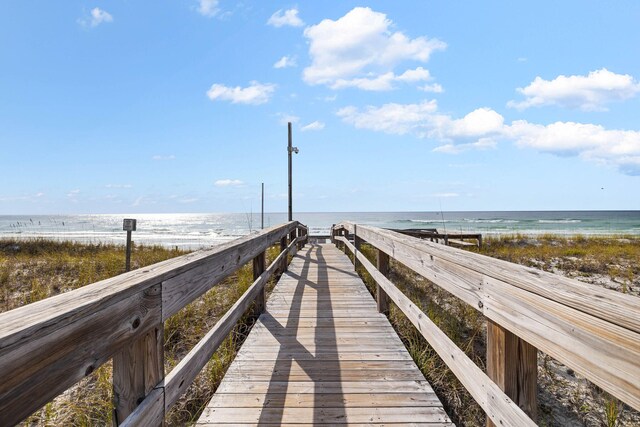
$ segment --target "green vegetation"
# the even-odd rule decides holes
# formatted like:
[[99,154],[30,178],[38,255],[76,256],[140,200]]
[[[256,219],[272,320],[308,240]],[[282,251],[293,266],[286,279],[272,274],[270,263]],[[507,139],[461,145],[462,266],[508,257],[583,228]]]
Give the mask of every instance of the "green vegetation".
[[[39,240],[0,240],[0,312],[5,311],[120,274],[124,271],[124,248],[116,245],[94,244],[85,244]],[[184,308],[165,322],[165,374],[170,371],[249,287],[253,280],[252,266],[248,263],[233,275]],[[60,425],[81,426],[110,425],[112,414],[112,367],[110,361],[38,411],[25,421],[24,425]],[[174,406],[166,419],[166,426],[181,426],[195,421],[210,399],[247,334],[254,319],[247,314],[238,324],[188,390]],[[132,270],[177,256],[185,254],[185,251],[154,246],[137,246],[132,255]],[[267,264],[279,254],[279,247],[272,247],[267,252]],[[273,279],[266,290],[271,290],[275,282]]]

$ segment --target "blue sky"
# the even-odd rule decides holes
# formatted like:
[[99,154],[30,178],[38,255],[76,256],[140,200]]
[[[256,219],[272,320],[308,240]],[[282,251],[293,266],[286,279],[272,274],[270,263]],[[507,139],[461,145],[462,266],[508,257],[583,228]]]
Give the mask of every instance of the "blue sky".
[[294,211],[567,210],[592,209],[640,209],[640,3],[636,1],[542,1],[531,3],[505,1],[283,2],[184,0],[168,2],[133,1],[5,1],[0,4],[0,214],[187,212],[257,212],[260,208],[260,182],[266,183],[266,211],[286,211],[286,121],[293,121],[294,143],[301,151],[294,159]]

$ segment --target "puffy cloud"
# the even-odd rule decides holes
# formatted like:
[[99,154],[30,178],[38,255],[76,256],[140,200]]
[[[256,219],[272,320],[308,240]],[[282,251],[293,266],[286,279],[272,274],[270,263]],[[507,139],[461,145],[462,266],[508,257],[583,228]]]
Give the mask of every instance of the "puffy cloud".
[[295,58],[290,57],[286,56],[284,56],[276,62],[273,66],[274,68],[278,69],[292,67],[298,66],[296,61]]
[[113,22],[113,18],[111,14],[95,6],[90,12],[89,16],[84,17],[79,19],[78,21],[82,26],[87,27],[96,27],[103,23],[108,23]]
[[499,140],[513,141],[517,146],[562,156],[577,156],[585,160],[616,167],[622,172],[629,175],[640,175],[640,131],[628,130],[609,130],[600,125],[569,122],[558,122],[546,125],[530,123],[525,120],[514,121],[510,124],[505,124],[503,116],[490,108],[479,108],[458,119],[449,115],[438,113],[435,100],[418,104],[386,104],[380,107],[369,106],[362,110],[355,107],[346,107],[336,112],[344,121],[360,128],[400,135],[410,133],[422,138],[429,138],[444,143],[434,148],[434,151],[452,154],[470,150],[483,150],[495,148]]
[[198,0],[198,6],[196,10],[202,15],[208,17],[213,17],[217,15],[220,11],[218,7],[219,1],[217,0]]
[[213,101],[218,100],[224,100],[236,103],[256,105],[263,104],[269,101],[276,87],[274,84],[262,84],[256,81],[252,81],[248,87],[230,87],[220,84],[213,84],[207,92],[207,96]]
[[405,134],[410,132],[414,132],[419,134],[424,125],[437,110],[437,102],[433,101],[425,101],[419,104],[401,104],[393,103],[385,104],[380,107],[368,106],[362,111],[355,107],[351,106],[338,110],[337,115],[342,118],[344,122],[354,125],[356,128],[373,130],[393,134]]
[[229,187],[240,186],[244,184],[244,182],[240,180],[236,179],[219,179],[221,180],[216,180],[214,183],[215,186],[220,187]]
[[428,71],[420,68],[397,75],[393,72],[395,65],[407,60],[426,62],[434,51],[444,49],[447,45],[439,40],[422,37],[411,39],[401,32],[391,32],[392,22],[384,14],[363,7],[356,7],[338,20],[325,19],[316,25],[306,28],[304,34],[309,41],[309,54],[313,63],[303,71],[304,81],[312,85],[322,84],[337,89],[348,87],[356,87],[367,90],[387,90],[391,88],[394,81],[416,82],[430,78]]
[[514,140],[518,146],[532,148],[537,150],[562,156],[578,156],[583,159],[597,162],[602,164],[615,165],[622,172],[631,175],[640,175],[640,132],[631,130],[608,130],[599,125],[570,122],[558,122],[547,125],[533,124],[523,120],[513,122],[511,126],[506,129],[505,136]]
[[547,105],[556,105],[569,108],[578,108],[585,111],[601,111],[606,110],[606,104],[634,97],[640,90],[640,83],[636,82],[631,75],[616,74],[603,68],[599,70],[590,72],[587,76],[577,75],[567,76],[561,75],[552,80],[545,80],[538,76],[526,87],[517,89],[518,92],[525,96],[525,101],[509,101],[508,106],[521,110],[531,107],[537,107]]
[[444,90],[443,87],[439,84],[435,83],[433,84],[429,84],[422,86],[421,86],[417,88],[425,92],[437,93],[441,93],[445,91]]
[[325,128],[325,124],[322,122],[318,121],[314,121],[306,125],[301,128],[301,131],[317,131],[321,130]]
[[293,8],[285,11],[281,9],[277,11],[271,16],[267,22],[267,24],[273,26],[277,28],[284,26],[288,26],[299,27],[304,25],[304,23],[299,17],[297,8]]

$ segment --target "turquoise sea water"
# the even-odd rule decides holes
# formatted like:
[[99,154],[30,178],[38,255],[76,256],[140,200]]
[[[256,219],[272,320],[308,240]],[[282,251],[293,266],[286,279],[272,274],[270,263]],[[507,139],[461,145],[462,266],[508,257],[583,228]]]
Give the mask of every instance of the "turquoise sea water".
[[[196,248],[209,246],[257,231],[261,226],[260,214],[238,214],[192,213],[188,214],[74,215],[40,215],[0,216],[0,237],[29,238],[46,238],[87,242],[124,243],[125,234],[122,230],[122,219],[127,218],[137,218],[137,231],[133,233],[133,239],[138,243]],[[640,211],[520,211],[516,212],[363,212],[329,213],[295,213],[293,218],[309,226],[312,235],[328,234],[331,225],[346,220],[362,224],[398,229],[417,228],[434,228],[448,232],[477,232],[490,235],[519,233],[533,235],[547,233],[566,235],[584,234],[589,235],[631,234],[640,236]],[[286,221],[286,213],[267,213],[264,219],[264,227],[280,224]]]

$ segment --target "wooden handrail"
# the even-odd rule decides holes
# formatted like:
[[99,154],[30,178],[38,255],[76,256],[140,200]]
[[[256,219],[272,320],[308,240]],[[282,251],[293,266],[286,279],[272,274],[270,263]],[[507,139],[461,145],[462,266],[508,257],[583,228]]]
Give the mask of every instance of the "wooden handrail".
[[156,393],[150,394],[140,406],[123,422],[121,426],[130,426],[141,425],[156,418],[153,414],[166,414],[179,398],[187,389],[221,344],[253,302],[282,263],[282,258],[287,256],[290,252],[294,253],[298,243],[307,239],[301,236],[292,241],[288,246],[253,283],[216,324],[176,366],[155,388]]
[[[357,258],[361,264],[377,283],[407,317],[429,343],[475,399],[497,425],[512,426],[535,426],[536,424],[461,350],[457,347],[455,343],[443,332],[388,279],[375,268],[362,252],[357,251]],[[343,242],[348,249],[353,253],[356,248],[344,237],[337,237],[336,240]]]
[[[496,327],[522,341],[520,346],[531,346],[534,365],[536,348],[552,356],[635,409],[640,409],[640,306],[638,298],[535,269],[522,266],[373,227],[343,223],[335,226],[331,235],[346,232],[354,237],[356,244],[364,240],[380,252],[389,256],[477,309],[489,320],[489,328]],[[377,284],[392,298],[393,290],[383,289],[390,284],[380,282],[375,275]],[[351,248],[350,244],[344,237],[333,237],[339,244]],[[365,266],[362,257],[358,255],[358,263]],[[488,355],[489,366],[495,360]],[[492,380],[499,382],[493,371]],[[487,338],[495,337],[493,331]]]
[[[142,390],[142,397],[150,395],[163,376],[162,331],[164,321],[248,262],[264,253],[268,247],[289,236],[295,237],[296,230],[303,235],[301,224],[293,221],[205,250],[199,251],[136,270],[0,314],[0,412],[3,423],[15,425],[114,356],[114,390],[117,405],[122,407],[123,418],[138,405],[139,398],[133,393],[125,393],[127,386]],[[127,384],[133,376],[126,373],[132,369],[144,369],[140,384]],[[287,254],[291,249],[292,243],[283,248]]]

